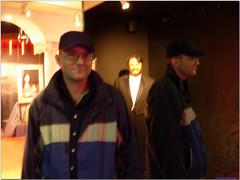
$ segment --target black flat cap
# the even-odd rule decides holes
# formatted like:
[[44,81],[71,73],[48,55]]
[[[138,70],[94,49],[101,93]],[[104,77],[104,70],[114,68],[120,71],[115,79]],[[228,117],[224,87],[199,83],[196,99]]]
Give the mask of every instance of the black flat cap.
[[90,51],[91,52],[93,52],[94,48],[93,44],[90,38],[85,32],[75,31],[70,31],[61,35],[59,45],[59,49],[63,50],[67,50],[75,46],[79,45],[84,47]]
[[199,57],[203,55],[204,55],[204,51],[202,49],[195,47],[192,43],[184,41],[173,41],[175,42],[171,42],[167,47],[167,57],[172,57],[180,55],[187,55],[193,57]]

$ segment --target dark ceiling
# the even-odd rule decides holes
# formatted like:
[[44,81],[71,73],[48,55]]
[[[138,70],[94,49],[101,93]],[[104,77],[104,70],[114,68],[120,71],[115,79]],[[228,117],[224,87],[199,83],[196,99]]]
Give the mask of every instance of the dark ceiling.
[[206,9],[213,8],[221,8],[219,7],[224,6],[228,3],[227,2],[207,1],[130,1],[130,8],[127,10],[122,10],[121,7],[121,3],[118,1],[107,1],[92,9],[88,10],[85,14],[86,17],[105,17],[110,18],[133,19],[145,19],[149,20],[157,16],[158,17],[168,17],[173,15],[178,16],[180,16],[185,13],[190,13],[188,14],[197,13],[204,13]]
[[[178,19],[183,18],[193,19],[200,15],[207,15],[208,11],[219,9],[228,5],[234,2],[224,1],[130,1],[130,8],[127,10],[122,10],[120,1],[107,1],[85,12],[85,17],[86,21],[104,19],[104,20],[111,19],[118,20],[116,19],[132,20],[130,19],[139,20],[146,20],[150,21],[158,19],[159,20],[165,22],[177,21]],[[1,33],[15,32],[19,32],[19,28],[13,24],[1,21]]]

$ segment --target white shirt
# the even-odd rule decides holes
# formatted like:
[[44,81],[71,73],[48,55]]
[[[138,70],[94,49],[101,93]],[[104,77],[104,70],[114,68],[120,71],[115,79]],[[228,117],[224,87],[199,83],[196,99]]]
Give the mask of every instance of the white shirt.
[[132,101],[132,105],[131,112],[134,108],[135,104],[139,88],[141,80],[141,74],[137,76],[135,76],[129,75],[129,84],[131,96]]

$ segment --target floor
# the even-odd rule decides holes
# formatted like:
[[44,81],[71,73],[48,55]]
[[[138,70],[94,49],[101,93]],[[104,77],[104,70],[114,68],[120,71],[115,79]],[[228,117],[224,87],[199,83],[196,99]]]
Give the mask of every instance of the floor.
[[22,162],[24,147],[25,138],[24,136],[22,137],[2,138],[1,141],[1,179],[19,179],[21,178]]

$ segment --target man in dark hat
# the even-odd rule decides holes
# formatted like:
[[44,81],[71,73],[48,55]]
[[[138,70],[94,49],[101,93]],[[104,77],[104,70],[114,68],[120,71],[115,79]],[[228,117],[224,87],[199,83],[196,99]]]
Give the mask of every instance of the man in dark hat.
[[198,122],[198,117],[192,108],[190,92],[188,87],[187,78],[196,75],[199,62],[199,57],[204,54],[203,50],[195,47],[191,43],[180,41],[171,42],[167,47],[167,56],[169,60],[166,70],[165,76],[161,79],[155,82],[151,88],[148,97],[148,147],[149,163],[151,175],[151,178],[168,178],[185,179],[189,178],[193,179],[202,177],[206,171],[207,165],[207,160],[205,148],[202,139],[201,131]]
[[47,178],[48,179],[83,179],[92,178],[96,179],[129,178],[140,178],[141,170],[141,166],[138,157],[136,141],[128,116],[124,100],[118,91],[106,84],[96,72],[91,69],[93,58],[93,45],[88,35],[83,32],[71,31],[63,34],[60,39],[59,46],[59,54],[55,56],[60,68],[53,76],[45,90],[34,100],[29,110],[28,131],[26,142],[23,164],[22,178],[33,179]]

